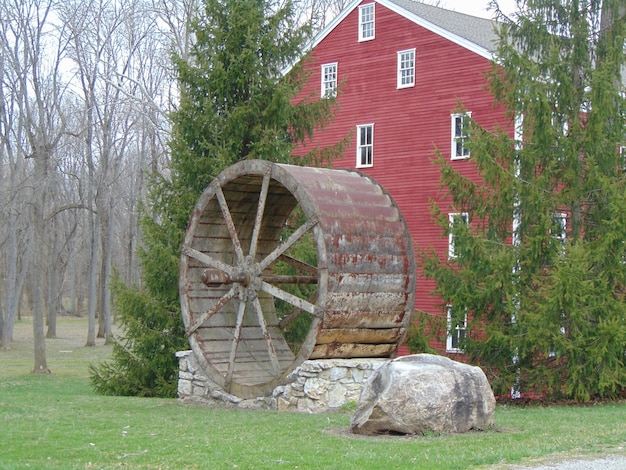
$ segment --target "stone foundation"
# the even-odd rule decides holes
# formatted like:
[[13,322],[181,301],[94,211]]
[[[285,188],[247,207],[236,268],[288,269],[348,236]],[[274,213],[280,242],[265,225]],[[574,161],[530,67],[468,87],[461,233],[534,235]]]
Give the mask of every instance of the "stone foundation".
[[179,372],[178,393],[180,402],[251,409],[268,409],[282,411],[293,411],[311,413],[320,413],[340,409],[358,401],[363,385],[372,372],[389,360],[373,358],[310,360],[306,361],[289,374],[287,384],[276,387],[271,396],[245,400],[227,393],[204,374],[192,350],[179,351],[176,355],[179,359]]

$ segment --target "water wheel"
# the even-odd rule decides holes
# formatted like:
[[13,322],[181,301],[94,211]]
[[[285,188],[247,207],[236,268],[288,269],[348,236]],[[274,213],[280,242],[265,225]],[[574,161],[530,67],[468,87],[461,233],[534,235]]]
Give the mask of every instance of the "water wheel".
[[[357,171],[324,169],[286,165],[257,160],[249,160],[233,165],[221,173],[202,194],[192,214],[184,240],[180,272],[180,289],[183,319],[190,344],[207,376],[226,391],[243,398],[267,395],[304,360],[324,358],[392,357],[405,336],[414,304],[415,282],[415,264],[412,243],[403,217],[386,191],[369,177]],[[302,330],[296,343],[292,339],[294,322]]]

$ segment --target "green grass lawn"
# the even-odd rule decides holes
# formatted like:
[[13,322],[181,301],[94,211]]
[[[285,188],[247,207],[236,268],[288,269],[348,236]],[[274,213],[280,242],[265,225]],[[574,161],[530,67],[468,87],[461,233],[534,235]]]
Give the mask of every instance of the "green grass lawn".
[[177,400],[98,396],[90,389],[86,364],[109,357],[110,346],[83,347],[86,337],[86,321],[73,319],[59,321],[59,339],[47,340],[50,375],[30,375],[33,363],[28,336],[29,322],[20,323],[12,351],[0,351],[0,469],[27,468],[91,469],[128,468],[161,469],[271,469],[462,469],[484,467],[502,468],[506,464],[567,457],[575,455],[626,454],[626,403],[580,407],[531,407],[499,406],[496,412],[496,430],[458,435],[437,435],[422,437],[385,436],[372,438],[355,437],[348,432],[350,413],[311,415],[262,411],[222,410],[178,404]]

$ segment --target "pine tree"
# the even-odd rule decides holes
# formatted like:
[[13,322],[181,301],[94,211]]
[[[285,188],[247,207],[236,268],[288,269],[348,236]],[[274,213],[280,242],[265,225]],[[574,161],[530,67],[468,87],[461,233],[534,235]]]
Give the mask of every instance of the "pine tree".
[[307,28],[294,24],[295,16],[289,1],[278,7],[268,0],[205,0],[203,11],[192,25],[195,38],[190,60],[174,57],[180,88],[180,105],[172,116],[171,161],[169,175],[157,175],[150,184],[149,207],[142,221],[145,248],[141,255],[143,274],[143,289],[117,282],[115,291],[116,305],[124,335],[115,341],[112,359],[91,368],[91,382],[100,393],[109,394],[156,396],[176,396],[178,364],[174,352],[188,347],[180,310],[178,290],[178,269],[181,243],[192,209],[203,190],[221,171],[237,161],[256,158],[295,163],[321,164],[342,150],[343,141],[331,148],[314,150],[309,154],[292,162],[291,150],[310,137],[315,129],[326,124],[333,117],[335,102],[333,98],[292,103],[305,79],[299,60],[308,33]]
[[470,224],[449,224],[446,207],[433,208],[445,234],[453,232],[456,259],[441,259],[434,252],[421,251],[426,276],[437,281],[436,293],[442,300],[442,307],[469,314],[468,332],[463,347],[471,359],[484,367],[497,394],[506,394],[512,387],[558,399],[588,400],[599,398],[615,398],[624,393],[626,381],[626,239],[626,168],[622,146],[625,141],[625,24],[623,0],[536,0],[518,3],[526,7],[513,22],[501,17],[500,39],[490,85],[496,101],[505,105],[522,137],[517,139],[502,132],[484,129],[472,123],[470,149],[483,181],[477,183],[465,178],[440,157],[442,182],[447,189],[452,206],[469,214]]

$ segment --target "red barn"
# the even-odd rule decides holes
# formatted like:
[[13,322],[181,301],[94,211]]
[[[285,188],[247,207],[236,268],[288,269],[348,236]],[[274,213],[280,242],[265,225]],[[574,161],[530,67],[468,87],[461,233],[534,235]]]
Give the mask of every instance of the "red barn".
[[[489,129],[499,126],[514,132],[502,108],[494,107],[493,96],[488,92],[485,75],[491,68],[492,51],[497,43],[493,21],[439,8],[409,0],[360,0],[353,2],[319,34],[311,45],[312,60],[308,65],[311,76],[301,96],[334,94],[338,91],[339,110],[333,123],[315,135],[312,146],[328,146],[351,134],[352,142],[343,157],[334,161],[335,168],[356,168],[372,176],[390,192],[406,219],[416,247],[434,248],[443,256],[454,256],[452,242],[432,220],[430,210],[433,198],[447,207],[440,184],[439,167],[432,163],[437,151],[453,161],[453,165],[469,177],[478,178],[470,153],[463,143],[468,137],[464,116],[468,114],[479,124]],[[438,315],[446,314],[439,301],[430,294],[435,285],[419,276],[417,286],[415,309]],[[447,344],[434,345],[448,352],[457,352],[457,338],[465,333],[463,324],[459,324],[456,333],[448,336]],[[450,208],[450,221],[462,221],[465,217],[461,208]]]

